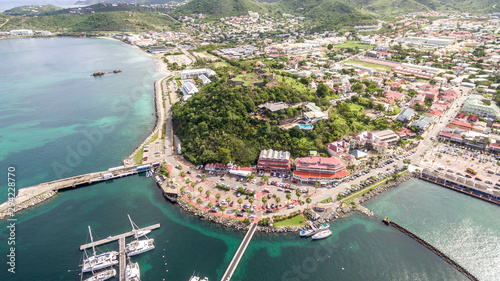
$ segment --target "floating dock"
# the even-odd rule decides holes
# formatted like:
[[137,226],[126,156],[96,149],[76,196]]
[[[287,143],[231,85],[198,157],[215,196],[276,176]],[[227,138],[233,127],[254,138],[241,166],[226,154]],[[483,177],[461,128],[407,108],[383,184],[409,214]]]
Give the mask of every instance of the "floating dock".
[[234,256],[231,262],[223,276],[221,280],[222,281],[229,281],[231,278],[239,263],[256,230],[257,226],[258,225],[254,222],[253,222],[239,247]]
[[409,231],[395,223],[386,218],[383,222],[394,227],[409,236],[414,239],[421,244],[425,246],[439,256],[458,270],[471,280],[476,281],[478,281],[478,279],[461,266],[446,255],[425,241]]

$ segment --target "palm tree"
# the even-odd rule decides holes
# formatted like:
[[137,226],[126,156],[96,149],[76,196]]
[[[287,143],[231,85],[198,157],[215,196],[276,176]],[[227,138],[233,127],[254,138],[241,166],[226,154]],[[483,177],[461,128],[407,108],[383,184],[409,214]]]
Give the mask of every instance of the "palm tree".
[[200,186],[198,189],[198,190],[200,194],[200,196],[202,196],[203,188]]
[[268,201],[268,197],[267,196],[263,196],[265,197],[261,197],[263,198],[261,199],[263,204],[265,205]]
[[262,178],[262,182],[266,183],[267,181],[268,183],[269,177],[265,175],[264,175]]
[[280,197],[276,196],[275,198],[276,204],[279,204],[281,200]]
[[208,207],[210,210],[213,206],[213,203],[211,202],[208,203]]
[[307,209],[309,205],[312,201],[313,200],[309,197],[307,198],[306,199],[306,203],[308,204],[307,207]]
[[242,198],[240,198],[237,200],[237,204],[238,202],[240,209],[241,207],[241,205],[243,202]]
[[228,204],[232,201],[230,197],[227,197],[226,200]]
[[221,212],[224,212],[226,208],[225,206],[221,205],[220,208]]
[[206,179],[206,175],[204,172],[201,176],[202,181],[204,181]]
[[249,199],[249,203],[252,204],[253,204],[255,200],[254,197],[250,197]]
[[206,194],[207,198],[208,200],[211,194],[211,191],[209,190],[207,190],[205,194]]
[[301,195],[303,194],[301,192],[298,188],[296,191],[296,195],[299,201]]
[[193,196],[191,193],[190,194],[189,192],[187,196],[189,200],[191,200]]
[[198,198],[197,201],[198,204],[201,204],[202,203],[202,199],[200,198]]
[[292,196],[291,193],[287,193],[286,195],[287,201],[288,199],[287,203],[289,203],[289,199],[290,200]]
[[181,187],[180,190],[181,195],[184,194],[185,190],[185,188],[183,187]]
[[219,193],[218,192],[215,196],[217,200],[218,202],[221,197],[221,194]]

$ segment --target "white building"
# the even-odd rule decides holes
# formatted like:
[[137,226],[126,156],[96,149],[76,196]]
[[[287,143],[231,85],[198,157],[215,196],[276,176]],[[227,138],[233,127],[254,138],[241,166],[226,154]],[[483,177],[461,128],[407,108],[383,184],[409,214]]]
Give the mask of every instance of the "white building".
[[193,83],[189,82],[185,82],[187,83],[182,84],[181,89],[182,94],[183,92],[183,100],[185,101],[191,97],[196,93],[200,91],[198,89]]
[[201,75],[199,75],[198,78],[202,81],[203,85],[207,85],[207,84],[211,83],[211,80],[203,74]]
[[33,31],[32,30],[24,29],[21,29],[17,30],[12,30],[10,31],[10,35],[17,36],[29,36],[33,35]]
[[180,77],[182,79],[190,79],[195,77],[196,76],[205,75],[207,78],[216,74],[214,70],[203,68],[203,69],[199,69],[185,70],[181,72]]

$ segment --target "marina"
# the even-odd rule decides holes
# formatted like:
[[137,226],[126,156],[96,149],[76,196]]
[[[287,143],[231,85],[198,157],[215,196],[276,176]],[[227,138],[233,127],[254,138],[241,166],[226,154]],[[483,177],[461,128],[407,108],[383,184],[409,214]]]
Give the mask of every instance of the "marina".
[[[97,246],[105,244],[124,238],[132,236],[136,233],[135,231],[131,231],[125,233],[113,236],[108,237],[94,242],[94,245]],[[160,224],[157,224],[146,227],[139,229],[143,231],[146,230],[152,230],[160,228],[161,226]],[[83,250],[92,247],[92,243],[88,243],[80,246],[80,250]]]
[[[90,234],[92,243],[81,245],[79,249],[84,251],[88,248],[92,246],[94,255],[91,257],[94,258],[105,255],[113,255],[111,263],[107,263],[103,266],[95,269],[100,269],[106,267],[113,266],[117,264],[119,265],[119,281],[140,281],[140,272],[138,263],[130,263],[130,256],[137,255],[145,252],[154,249],[154,239],[140,240],[135,240],[126,245],[125,238],[133,236],[137,239],[136,235],[141,232],[143,237],[144,235],[152,230],[160,228],[160,224],[157,224],[142,228],[138,228],[129,217],[133,230],[122,234],[113,236],[94,242],[92,238],[91,231]],[[99,245],[103,245],[117,240],[119,243],[119,252],[112,252],[103,254],[96,256],[95,251],[95,247]],[[87,271],[84,267],[81,272],[86,272],[93,271],[92,268]],[[116,261],[116,256],[117,254],[120,260]],[[127,265],[126,258],[129,257],[129,262]],[[88,230],[90,231],[90,225]]]

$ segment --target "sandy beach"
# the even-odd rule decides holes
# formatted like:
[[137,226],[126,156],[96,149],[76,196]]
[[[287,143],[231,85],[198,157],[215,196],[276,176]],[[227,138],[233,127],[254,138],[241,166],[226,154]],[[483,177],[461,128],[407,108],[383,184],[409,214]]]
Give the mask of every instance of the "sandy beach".
[[96,37],[98,38],[111,40],[127,44],[138,50],[139,50],[144,53],[151,57],[155,62],[156,66],[156,71],[163,74],[169,74],[168,66],[164,63],[161,57],[161,55],[157,55],[146,52],[144,50],[137,46],[124,41],[119,40],[115,38],[103,36],[99,36],[101,37]]

